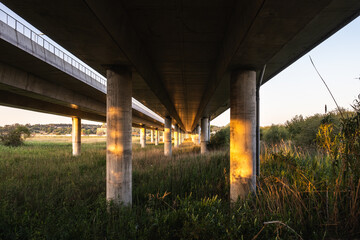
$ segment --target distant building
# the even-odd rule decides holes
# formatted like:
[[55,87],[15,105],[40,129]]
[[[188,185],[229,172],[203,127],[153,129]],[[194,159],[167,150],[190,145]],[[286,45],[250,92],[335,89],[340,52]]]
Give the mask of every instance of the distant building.
[[97,128],[96,135],[101,136],[105,136],[107,134],[107,130],[106,125],[104,122],[100,128]]

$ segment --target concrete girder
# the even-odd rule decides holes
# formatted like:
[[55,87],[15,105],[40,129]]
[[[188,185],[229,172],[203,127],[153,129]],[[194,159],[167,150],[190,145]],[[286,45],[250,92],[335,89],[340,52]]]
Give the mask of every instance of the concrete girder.
[[[117,2],[106,0],[100,2],[95,0],[85,0],[86,3],[101,24],[116,43],[120,51],[126,55],[129,60],[137,70],[149,87],[166,108],[170,116],[174,118],[178,124],[185,128],[174,105],[163,83],[159,74],[155,69],[151,60],[147,54],[147,50],[139,38],[131,23],[130,19],[128,19],[127,13],[120,2]],[[115,22],[118,24],[113,24]]]

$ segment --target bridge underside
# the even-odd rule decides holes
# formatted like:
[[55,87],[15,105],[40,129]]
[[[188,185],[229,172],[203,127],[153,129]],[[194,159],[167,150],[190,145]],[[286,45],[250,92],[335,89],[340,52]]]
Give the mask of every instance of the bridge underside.
[[163,117],[170,116],[186,131],[192,131],[203,117],[215,117],[228,108],[230,103],[229,88],[230,73],[232,69],[250,69],[259,72],[266,63],[267,67],[263,82],[267,81],[297,59],[358,15],[360,2],[356,0],[328,0],[310,1],[254,0],[170,1],[152,1],[136,0],[132,1],[106,0],[102,1],[90,0],[68,0],[56,2],[43,0],[25,0],[21,1],[5,0],[4,3],[56,41],[94,68],[105,75],[106,65],[126,65],[132,69],[133,97]]
[[[107,76],[108,81],[106,114],[108,127],[107,152],[107,199],[131,205],[131,136],[130,132],[131,109],[130,102],[133,97],[160,115],[165,118],[164,149],[165,156],[171,156],[171,127],[174,123],[176,131],[199,132],[200,119],[205,137],[208,118],[214,118],[231,106],[230,135],[230,197],[232,202],[256,189],[256,172],[259,166],[258,155],[259,138],[257,131],[257,95],[261,80],[263,84],[360,14],[360,0],[287,0],[210,0],[190,1],[134,0],[130,1],[118,0],[65,0],[56,2],[45,0],[3,0],[5,4],[61,45],[101,73]],[[260,72],[266,64],[266,71],[262,80]],[[178,142],[178,132],[175,132],[175,146]],[[202,139],[205,148],[207,140]],[[207,150],[202,148],[203,154]]]

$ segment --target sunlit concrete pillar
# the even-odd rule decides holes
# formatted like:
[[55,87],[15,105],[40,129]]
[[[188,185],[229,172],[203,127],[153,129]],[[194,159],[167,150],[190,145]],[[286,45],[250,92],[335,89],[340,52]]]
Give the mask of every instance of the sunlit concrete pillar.
[[163,140],[164,138],[164,155],[167,156],[171,156],[172,154],[172,140],[171,133],[172,125],[172,121],[171,117],[166,117],[165,120],[165,126]]
[[112,67],[106,71],[107,77],[107,143],[106,166],[107,171],[106,180],[107,185],[106,192],[106,197],[109,202],[111,200],[118,204],[122,202],[126,205],[131,205],[132,201],[132,116],[132,89],[131,72],[126,68],[116,67]]
[[158,145],[159,141],[159,131],[157,128],[154,132],[155,138],[155,145]]
[[179,131],[179,128],[177,124],[175,124],[174,131],[174,146],[175,148],[179,146],[179,133],[178,135]]
[[209,118],[205,118],[207,117],[201,119],[201,152],[202,154],[207,152],[207,146],[209,139],[208,133],[210,132],[208,131],[209,125]]
[[250,193],[256,191],[256,177],[255,173],[256,155],[256,71],[246,71],[242,70],[240,71],[235,71],[232,73],[230,85],[230,167],[230,198],[232,202],[236,201],[239,197],[242,199]]
[[72,120],[72,155],[75,156],[79,156],[81,153],[81,119],[78,117],[73,117]]
[[154,143],[154,131],[152,128],[151,133],[151,143]]
[[140,143],[142,148],[145,148],[146,146],[146,129],[144,125],[141,129],[140,127]]

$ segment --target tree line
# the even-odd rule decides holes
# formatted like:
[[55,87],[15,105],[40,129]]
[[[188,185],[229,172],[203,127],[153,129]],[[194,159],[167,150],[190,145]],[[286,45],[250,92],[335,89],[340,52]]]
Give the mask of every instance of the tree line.
[[[25,127],[29,130],[30,134],[58,135],[62,135],[71,134],[72,130],[72,125],[70,124],[37,124],[33,125],[29,124],[23,125]],[[101,128],[101,125],[87,124],[82,124],[81,126],[82,130],[82,134],[86,135],[95,134],[97,133],[97,128]],[[0,127],[0,133],[3,132],[8,131],[8,129],[19,126],[23,126],[19,124],[15,124],[13,125],[5,125],[4,127]]]

